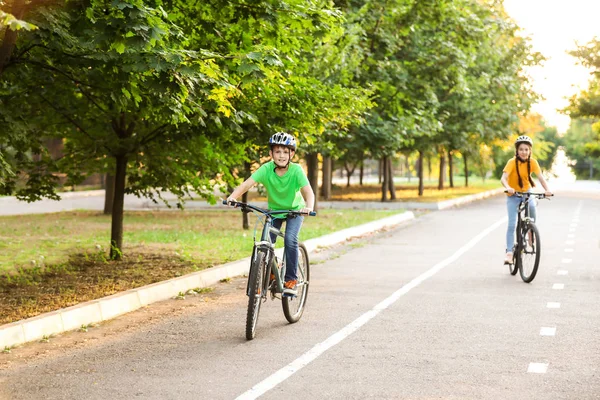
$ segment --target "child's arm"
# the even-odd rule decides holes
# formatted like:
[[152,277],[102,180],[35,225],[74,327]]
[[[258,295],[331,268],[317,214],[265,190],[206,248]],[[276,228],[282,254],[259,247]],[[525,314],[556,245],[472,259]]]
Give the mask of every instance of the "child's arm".
[[235,189],[227,199],[228,202],[233,201],[237,201],[237,198],[247,192],[250,188],[256,184],[256,181],[251,177],[250,177]]
[[545,179],[542,174],[539,174],[537,177],[543,187],[544,187],[546,196],[551,196],[552,194],[552,193],[549,188]]
[[515,190],[511,187],[508,184],[508,180],[507,182],[508,176],[509,175],[505,172],[503,172],[501,179],[501,181],[502,185],[506,188],[508,193],[512,196],[515,192]]
[[314,208],[315,196],[311,186],[310,184],[307,185],[301,188],[301,193],[304,199],[306,204],[305,208],[300,211],[300,212],[305,213],[313,212]]

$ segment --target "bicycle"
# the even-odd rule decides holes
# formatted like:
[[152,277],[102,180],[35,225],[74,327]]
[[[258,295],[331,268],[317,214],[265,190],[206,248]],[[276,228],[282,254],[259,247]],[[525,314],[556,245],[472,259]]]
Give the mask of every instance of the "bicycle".
[[[256,335],[256,328],[261,304],[267,300],[267,296],[269,292],[272,300],[278,298],[282,300],[283,313],[289,323],[294,323],[300,320],[305,308],[310,279],[310,269],[307,249],[304,244],[299,243],[299,252],[297,273],[298,277],[297,288],[298,292],[296,296],[283,294],[285,273],[285,253],[280,261],[275,254],[275,247],[270,234],[284,238],[284,234],[272,225],[273,217],[280,214],[307,215],[291,210],[266,210],[246,203],[223,200],[223,204],[241,208],[241,212],[256,212],[264,216],[264,221],[260,241],[256,241],[258,224],[261,219],[259,215],[254,231],[254,242],[246,292],[248,298],[248,304],[246,322],[246,340],[252,340]],[[310,212],[309,216],[316,216],[316,212]]]
[[511,275],[516,275],[518,270],[522,279],[525,283],[530,283],[535,277],[538,270],[541,252],[541,246],[539,230],[529,215],[529,203],[532,197],[543,199],[548,197],[543,193],[539,193],[519,192],[515,191],[514,195],[522,198],[518,208],[516,230],[516,242],[513,248],[513,263],[509,264],[509,271]]

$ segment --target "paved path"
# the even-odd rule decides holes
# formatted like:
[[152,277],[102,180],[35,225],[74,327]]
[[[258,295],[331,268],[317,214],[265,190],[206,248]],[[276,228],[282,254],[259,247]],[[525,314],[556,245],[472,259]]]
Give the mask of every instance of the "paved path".
[[0,357],[0,399],[44,399],[215,399],[292,397],[302,399],[600,399],[600,295],[600,241],[600,195],[590,190],[583,194],[566,192],[540,204],[538,217],[543,246],[541,271],[530,285],[511,275],[502,263],[505,228],[505,202],[500,196],[463,207],[431,213],[392,231],[335,250],[314,263],[307,310],[299,324],[287,325],[278,302],[267,302],[261,311],[257,338],[249,342],[244,339],[245,301],[243,278],[219,286],[212,295],[183,301],[168,301],[91,330],[88,334],[76,332],[44,343],[31,344]]

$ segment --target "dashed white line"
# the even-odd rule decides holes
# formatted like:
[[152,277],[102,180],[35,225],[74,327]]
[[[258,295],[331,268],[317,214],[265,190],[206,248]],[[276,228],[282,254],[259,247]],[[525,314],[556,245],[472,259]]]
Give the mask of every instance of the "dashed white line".
[[547,304],[547,308],[552,309],[556,309],[560,308],[560,305],[562,305],[558,302],[548,302]]
[[371,309],[340,330],[330,336],[322,342],[317,344],[298,358],[282,368],[237,397],[238,400],[243,399],[256,399],[282,382],[313,361],[325,352],[345,339],[380,313],[394,303],[401,297],[455,261],[462,255],[472,248],[487,235],[506,222],[507,218],[504,217],[487,228],[480,233],[449,257],[443,260],[409,282],[393,293]]
[[552,289],[557,290],[563,290],[565,285],[562,283],[555,283],[554,285],[553,283]]
[[574,249],[572,248],[565,248],[564,251],[567,252],[574,252]]
[[573,240],[568,240],[564,243],[567,245],[574,245],[575,243],[575,241]]
[[530,373],[545,373],[547,372],[548,364],[546,363],[530,363],[527,372]]
[[561,261],[562,263],[567,264],[571,263],[572,261],[572,259],[567,258],[563,258]]
[[555,336],[556,332],[556,327],[542,327],[540,331],[540,335],[543,336]]
[[568,275],[568,270],[558,270],[557,273],[557,275],[564,276]]

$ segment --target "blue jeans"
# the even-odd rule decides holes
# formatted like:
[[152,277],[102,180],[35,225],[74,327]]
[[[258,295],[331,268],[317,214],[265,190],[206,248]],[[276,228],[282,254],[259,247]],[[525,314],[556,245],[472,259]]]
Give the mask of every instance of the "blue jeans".
[[[515,240],[515,230],[517,221],[518,207],[522,200],[524,199],[515,195],[511,196],[507,196],[508,227],[506,234],[506,252],[512,252]],[[529,204],[529,216],[535,221],[537,221],[537,212],[534,198],[531,198]]]
[[[273,219],[273,226],[279,230],[285,220],[286,226],[284,240],[284,249],[286,265],[285,281],[297,280],[298,249],[298,240],[299,234],[304,218],[303,216],[289,216],[285,219]],[[271,239],[274,243],[277,239],[277,235],[271,233]]]

